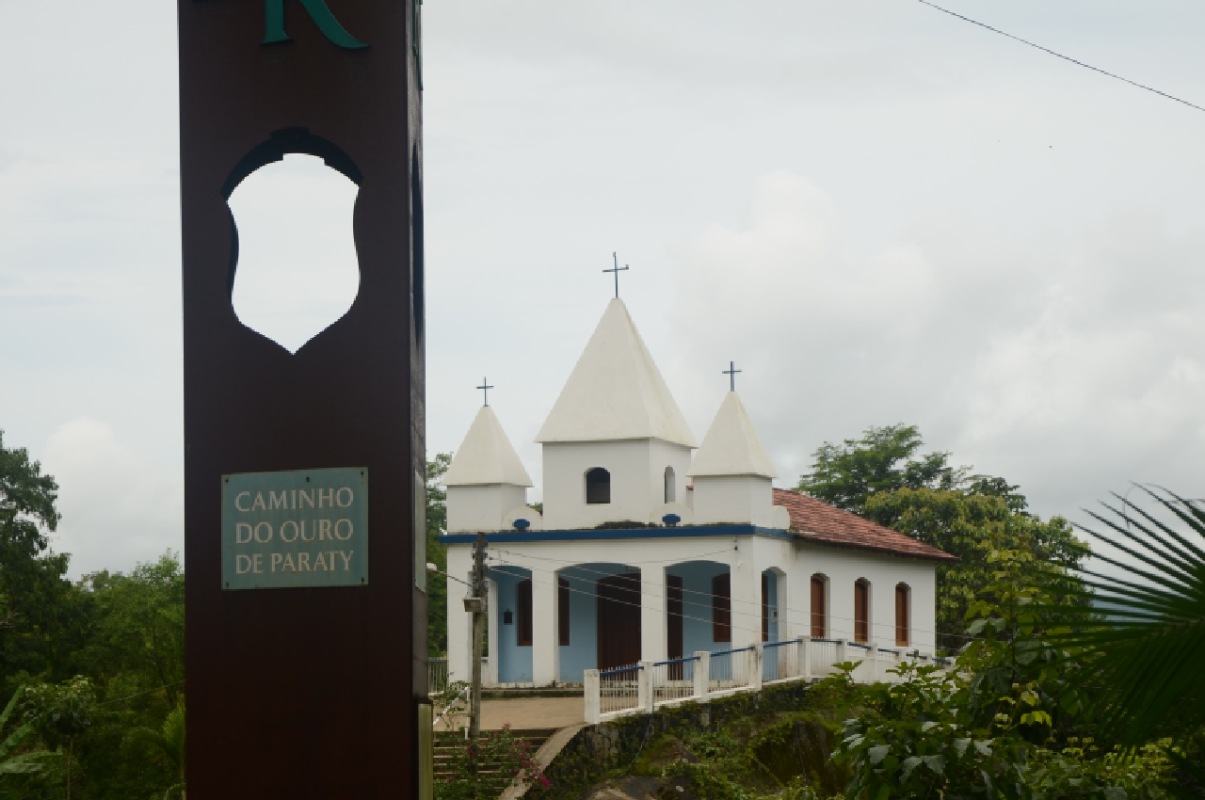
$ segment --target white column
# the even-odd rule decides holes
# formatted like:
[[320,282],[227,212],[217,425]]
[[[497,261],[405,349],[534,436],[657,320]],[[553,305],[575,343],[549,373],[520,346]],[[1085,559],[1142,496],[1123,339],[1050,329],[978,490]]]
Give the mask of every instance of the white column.
[[499,681],[500,660],[498,619],[498,590],[496,581],[486,578],[487,594],[486,623],[487,635],[488,655],[483,674],[483,683],[487,686],[497,686]]
[[532,638],[533,682],[535,686],[547,686],[559,681],[558,596],[558,586],[557,575],[543,575],[533,572],[532,587],[532,607],[533,621]]
[[666,609],[667,605],[665,569],[660,565],[641,568],[641,661],[662,661],[667,659]]
[[736,552],[730,576],[732,617],[732,641],[731,645],[733,649],[747,647],[761,642],[761,575],[752,560],[752,547],[742,541],[742,550]]
[[[448,682],[459,681],[469,682],[471,674],[471,650],[470,646],[471,616],[464,611],[463,599],[470,592],[464,583],[449,579],[447,585],[447,610]],[[452,552],[449,552],[449,565],[448,574],[457,577],[464,575],[463,581],[470,577],[466,570],[454,568],[452,563]]]

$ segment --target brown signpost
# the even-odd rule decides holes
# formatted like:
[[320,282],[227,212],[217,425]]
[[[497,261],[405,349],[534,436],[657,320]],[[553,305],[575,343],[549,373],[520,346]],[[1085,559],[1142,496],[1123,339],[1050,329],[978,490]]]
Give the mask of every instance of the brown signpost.
[[[186,485],[187,789],[190,800],[227,800],[420,798],[428,792],[429,707],[426,703],[426,614],[424,532],[424,408],[421,135],[417,0],[179,0]],[[347,314],[293,353],[239,322],[230,295],[238,262],[238,235],[227,200],[243,178],[288,153],[317,155],[358,185],[353,230],[360,274],[359,292]]]

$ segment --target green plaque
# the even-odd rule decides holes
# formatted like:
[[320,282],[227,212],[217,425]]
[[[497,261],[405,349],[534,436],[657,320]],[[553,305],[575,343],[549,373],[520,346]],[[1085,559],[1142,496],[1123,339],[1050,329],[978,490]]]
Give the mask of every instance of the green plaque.
[[334,468],[324,469],[232,474],[222,476],[222,587],[229,590],[273,588],[351,586],[368,584],[367,468]]

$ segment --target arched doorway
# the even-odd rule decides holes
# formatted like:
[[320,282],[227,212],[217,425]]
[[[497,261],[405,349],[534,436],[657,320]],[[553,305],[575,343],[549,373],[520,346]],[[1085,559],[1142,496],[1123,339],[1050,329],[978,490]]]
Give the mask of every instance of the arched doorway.
[[641,584],[639,572],[629,572],[600,578],[597,582],[597,597],[598,669],[604,669],[638,663],[641,655]]

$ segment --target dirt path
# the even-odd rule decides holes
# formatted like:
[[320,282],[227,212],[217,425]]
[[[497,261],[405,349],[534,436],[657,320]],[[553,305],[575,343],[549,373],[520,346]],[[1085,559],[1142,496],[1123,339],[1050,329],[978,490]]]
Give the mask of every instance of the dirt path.
[[[508,724],[514,729],[562,728],[584,722],[584,701],[581,696],[573,697],[520,697],[501,699],[486,699],[482,701],[482,719],[481,726],[483,730],[498,730]],[[458,720],[461,725],[467,724],[467,716]],[[442,724],[437,730],[446,730]]]

